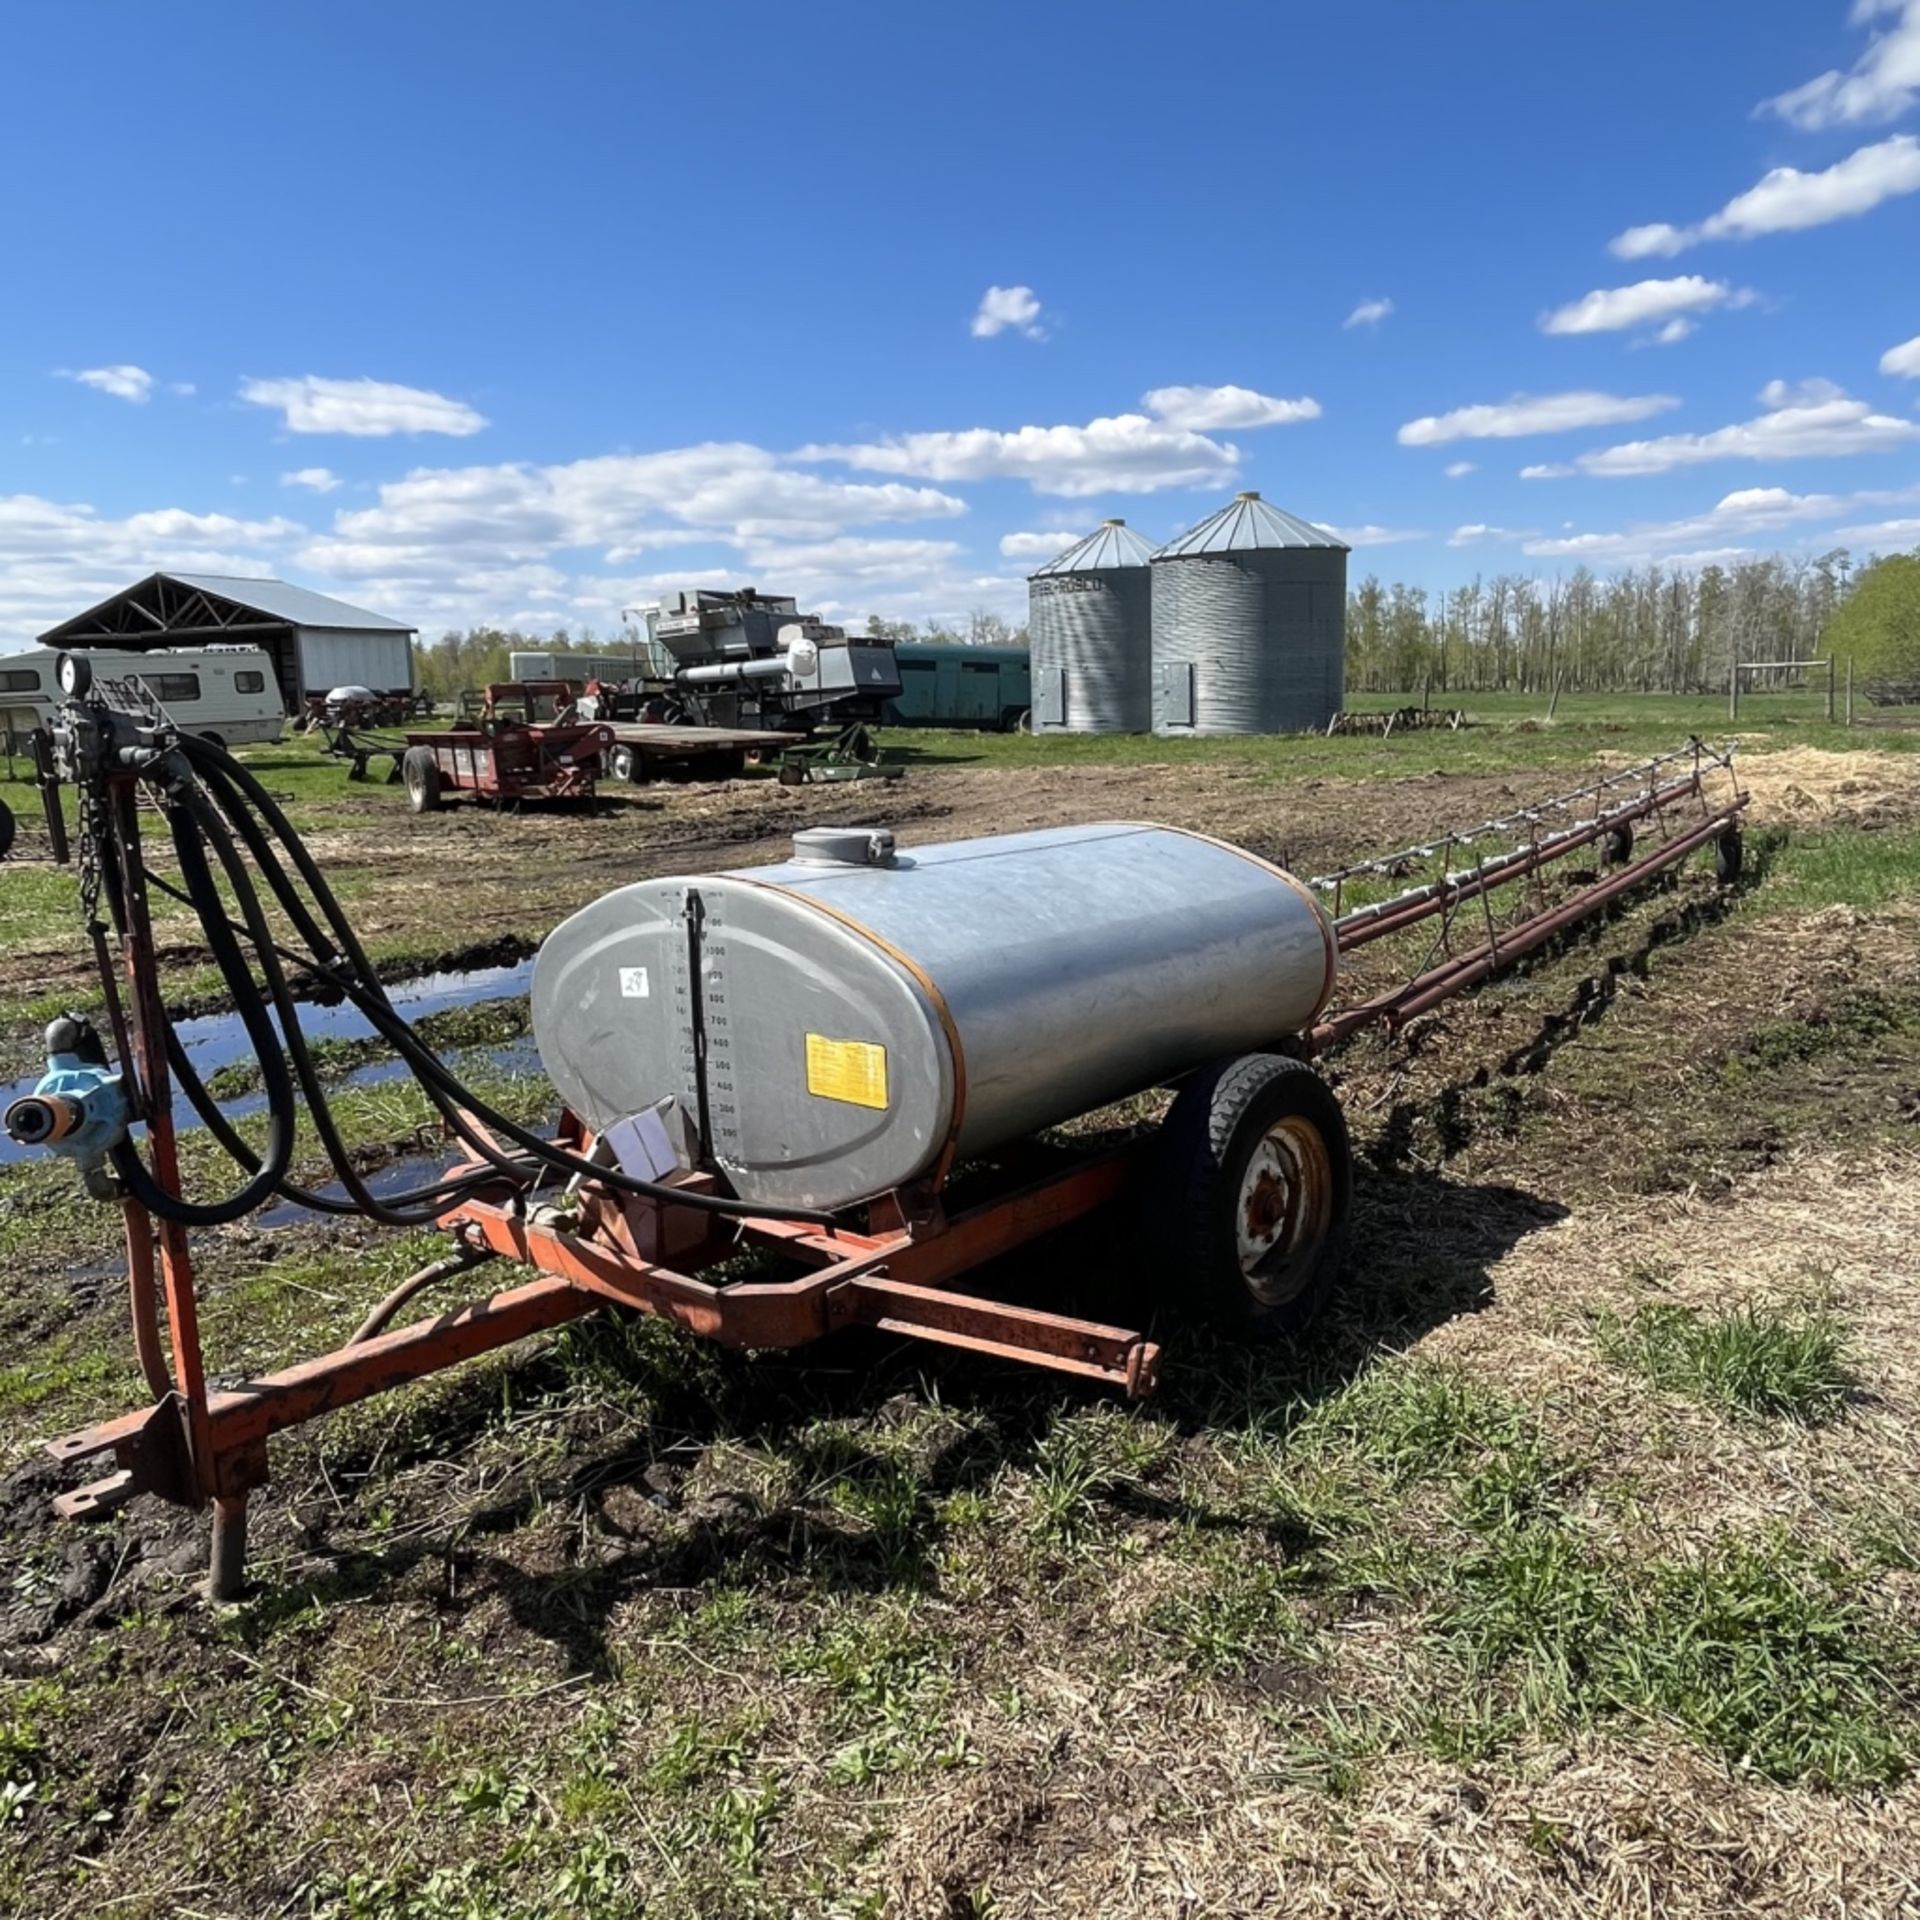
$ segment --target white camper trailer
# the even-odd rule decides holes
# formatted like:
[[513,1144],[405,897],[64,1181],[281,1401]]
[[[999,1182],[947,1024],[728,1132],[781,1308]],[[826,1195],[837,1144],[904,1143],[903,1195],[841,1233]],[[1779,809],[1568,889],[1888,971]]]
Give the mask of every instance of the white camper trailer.
[[[83,649],[97,680],[138,678],[180,728],[227,747],[280,740],[284,722],[280,693],[269,657],[258,647],[227,646],[196,649],[133,651]],[[0,658],[0,732],[21,741],[37,727],[48,723],[61,698],[54,678],[58,652],[43,646]]]

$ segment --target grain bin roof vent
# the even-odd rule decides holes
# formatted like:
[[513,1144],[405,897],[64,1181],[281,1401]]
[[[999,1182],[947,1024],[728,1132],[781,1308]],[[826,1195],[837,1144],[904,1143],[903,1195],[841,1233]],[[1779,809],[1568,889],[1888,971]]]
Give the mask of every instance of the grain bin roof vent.
[[1095,571],[1146,565],[1153,556],[1153,547],[1121,519],[1110,519],[1036,571],[1032,577]]
[[1283,511],[1264,501],[1257,492],[1242,492],[1220,510],[1165,544],[1152,556],[1157,560],[1215,553],[1312,548],[1350,550],[1346,543],[1325,529]]

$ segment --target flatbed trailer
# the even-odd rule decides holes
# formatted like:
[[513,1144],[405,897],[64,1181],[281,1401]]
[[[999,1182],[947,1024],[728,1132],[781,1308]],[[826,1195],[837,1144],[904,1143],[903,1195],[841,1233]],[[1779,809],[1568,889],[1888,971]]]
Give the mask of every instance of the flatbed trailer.
[[659,779],[720,779],[738,777],[749,766],[776,759],[805,736],[776,730],[742,729],[665,723],[616,721],[601,723],[613,738],[605,760],[611,778],[638,785]]

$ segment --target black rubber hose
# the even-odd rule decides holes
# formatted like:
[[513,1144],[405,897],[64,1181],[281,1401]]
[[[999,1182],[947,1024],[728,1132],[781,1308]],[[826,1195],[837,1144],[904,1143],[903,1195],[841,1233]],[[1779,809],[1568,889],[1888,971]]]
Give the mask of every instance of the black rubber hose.
[[[171,1071],[190,1104],[224,1151],[250,1171],[257,1169],[261,1159],[235,1128],[198,1073],[172,1025],[167,1026],[166,1045]],[[283,1196],[315,1211],[353,1217],[361,1211],[349,1201],[330,1199],[286,1180],[277,1189]],[[445,1194],[452,1195],[491,1176],[468,1176],[466,1180],[444,1182],[387,1196],[388,1203],[410,1204]],[[143,869],[144,876],[151,887],[191,907],[187,894],[150,869]],[[245,932],[246,928],[235,925],[235,932]]]
[[[365,978],[357,982],[319,959],[290,955],[351,1001],[412,1068],[432,1097],[435,1088],[479,1121],[505,1135],[527,1154],[564,1173],[590,1178],[621,1192],[731,1218],[759,1217],[825,1225],[837,1224],[836,1216],[823,1210],[755,1204],[724,1196],[697,1193],[632,1176],[553,1146],[489,1106],[456,1078],[395,1011],[322,874],[277,804],[253,775],[223,751],[201,740],[182,740],[194,764],[230,778],[256,806],[291,856],[317,905],[335,931],[340,951]],[[451,1124],[485,1158],[508,1173],[521,1171],[496,1148],[463,1124],[461,1115],[447,1114]],[[297,925],[317,948],[329,943],[311,938],[312,918],[303,912],[296,915],[286,896],[294,890],[277,884],[275,890]]]
[[[259,960],[264,981],[286,1043],[286,1052],[320,1141],[355,1210],[393,1226],[414,1227],[432,1224],[439,1209],[410,1213],[398,1199],[380,1200],[364,1185],[334,1122],[331,1107],[308,1050],[295,1004],[282,974],[271,931],[248,872],[220,818],[206,799],[190,793],[187,801],[204,836],[219,857]],[[319,1197],[300,1193],[303,1204]]]
[[[174,1078],[205,1125],[225,1152],[250,1172],[257,1168],[261,1159],[240,1135],[200,1078],[184,1048],[170,1028],[167,1037],[169,1059]],[[380,1217],[395,1225],[430,1225],[436,1220],[437,1210],[414,1219],[399,1216],[398,1208],[434,1203],[445,1205],[495,1178],[489,1172],[379,1196],[375,1202]],[[283,1180],[276,1191],[283,1197],[312,1212],[340,1217],[358,1217],[366,1210],[349,1199],[336,1199],[303,1187],[290,1180]]]
[[[328,1148],[328,1155],[351,1199],[338,1201],[284,1178],[274,1190],[311,1213],[333,1213],[346,1220],[366,1213],[392,1227],[430,1227],[446,1204],[489,1182],[492,1176],[473,1172],[456,1181],[440,1181],[379,1196],[362,1187],[356,1168]],[[167,1061],[187,1101],[228,1156],[253,1173],[262,1163],[205,1085],[171,1024],[167,1029]],[[282,1032],[298,1036],[307,1071],[299,1077],[322,1141],[339,1140],[325,1094],[313,1076],[291,997],[280,994],[280,984],[269,981]],[[157,875],[147,876],[164,893],[176,893]],[[431,1212],[407,1213],[403,1209],[427,1207]]]
[[[461,1103],[471,1098],[462,1084],[442,1072],[451,1093],[422,1075],[415,1059],[397,1045],[403,1061],[413,1068],[417,1083],[453,1134],[493,1168],[525,1183],[537,1181],[539,1168],[528,1168],[523,1157],[505,1156],[468,1116]],[[261,869],[290,918],[309,931],[311,946],[334,951],[319,933],[291,881],[244,805],[244,797],[210,780],[209,787],[215,791],[261,863]],[[250,940],[264,940],[274,953],[319,974],[364,1012],[367,1006],[323,963],[279,947],[262,923],[242,929]],[[418,1046],[418,1038],[393,1007],[376,980],[367,991],[377,997],[377,1006],[368,1016],[391,1044],[394,1029]],[[478,1174],[420,1191],[421,1195],[468,1191],[485,1184],[491,1176]],[[423,1048],[422,1056],[439,1068],[438,1057]],[[391,1196],[388,1204],[397,1204],[412,1196]],[[393,1024],[391,1030],[382,1028],[380,1015]],[[337,914],[337,904],[328,900],[328,909]],[[292,1005],[290,992],[285,995],[285,1009]],[[334,1155],[337,1172],[344,1156]],[[319,1093],[323,1113],[326,1109],[324,1093]],[[283,1027],[289,1017],[283,1008]],[[297,1027],[296,1011],[290,1017]]]
[[231,926],[187,807],[176,801],[166,811],[185,890],[200,916],[212,952],[261,1064],[269,1119],[267,1149],[259,1165],[242,1187],[220,1202],[193,1202],[162,1189],[128,1139],[113,1148],[110,1158],[131,1196],[157,1216],[190,1226],[224,1225],[244,1217],[276,1191],[291,1161],[295,1126],[293,1085],[272,1024]]

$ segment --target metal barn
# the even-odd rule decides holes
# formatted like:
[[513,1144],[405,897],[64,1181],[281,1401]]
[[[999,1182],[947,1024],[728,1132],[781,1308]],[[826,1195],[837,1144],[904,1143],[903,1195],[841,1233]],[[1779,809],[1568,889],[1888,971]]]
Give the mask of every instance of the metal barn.
[[1120,519],[1111,519],[1029,577],[1033,694],[1032,724],[1034,732],[1145,733],[1152,726],[1150,545]]
[[273,579],[163,572],[154,574],[39,636],[42,645],[62,649],[101,647],[143,650],[237,644],[258,645],[272,658],[287,711],[299,712],[309,692],[323,693],[339,685],[358,685],[385,692],[413,687],[412,641],[416,630],[403,623],[313,591]]
[[1335,536],[1246,492],[1154,553],[1152,564],[1153,731],[1160,734],[1260,734],[1323,729],[1344,702],[1344,632],[1348,546]]

